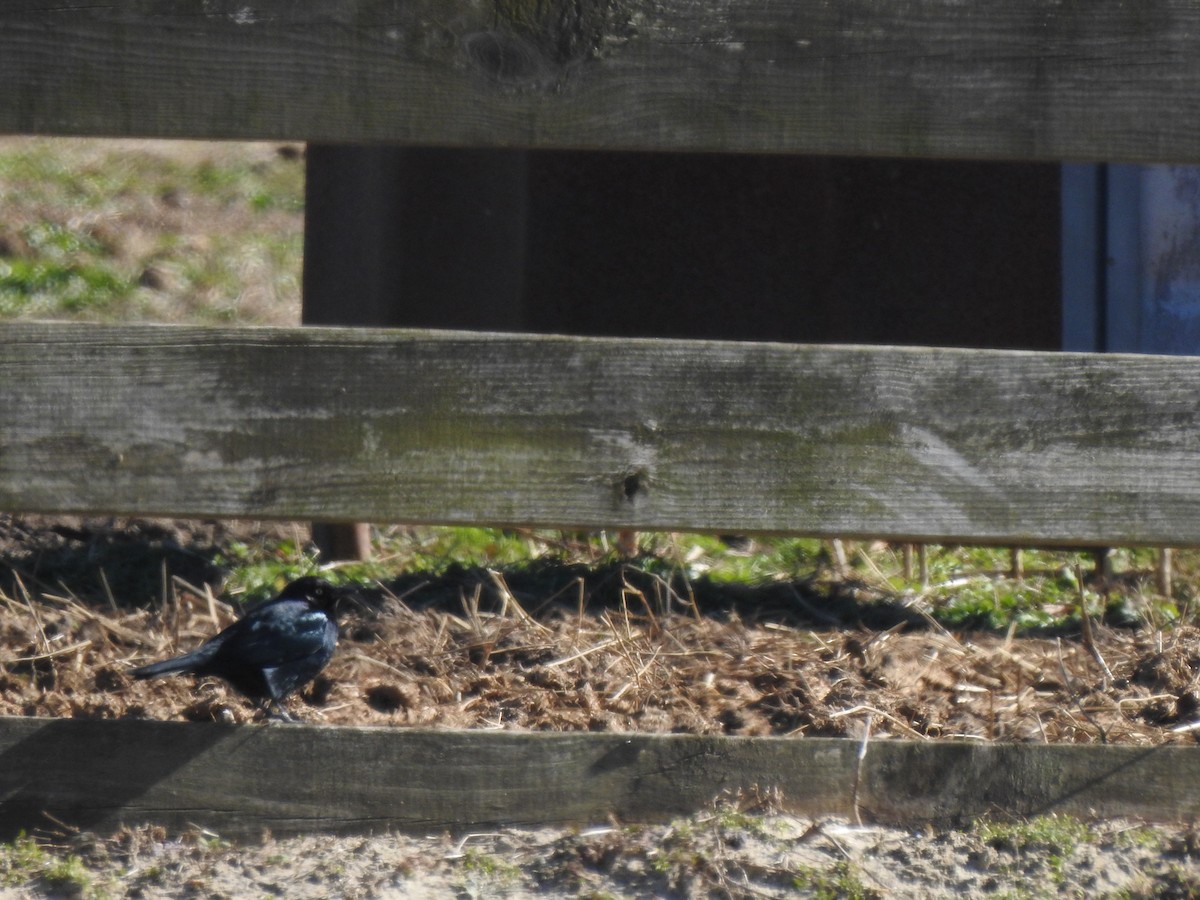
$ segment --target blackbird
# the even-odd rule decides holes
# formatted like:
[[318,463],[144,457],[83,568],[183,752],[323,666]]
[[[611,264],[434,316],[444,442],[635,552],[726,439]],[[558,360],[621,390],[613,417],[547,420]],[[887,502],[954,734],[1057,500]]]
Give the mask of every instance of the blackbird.
[[146,679],[181,673],[221,677],[236,690],[253,701],[270,717],[273,711],[279,718],[289,721],[294,719],[281,705],[282,700],[315,677],[329,661],[335,650],[338,632],[335,606],[349,592],[316,577],[303,577],[288,584],[277,597],[253,608],[243,617],[189,653],[135,669],[131,673],[135,678]]

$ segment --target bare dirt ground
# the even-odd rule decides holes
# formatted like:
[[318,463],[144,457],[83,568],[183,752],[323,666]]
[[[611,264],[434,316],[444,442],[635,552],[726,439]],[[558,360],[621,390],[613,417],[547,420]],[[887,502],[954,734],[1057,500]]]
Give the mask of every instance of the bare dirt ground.
[[[1155,744],[1194,741],[1199,663],[1194,630],[1117,630],[1097,623],[1090,642],[1075,633],[1034,637],[947,631],[907,605],[851,582],[797,580],[754,586],[679,582],[627,561],[587,567],[550,561],[514,570],[462,569],[384,579],[344,621],[337,656],[291,708],[310,722],[408,727],[636,731],[805,736],[858,736],[869,723],[874,740],[902,738]],[[1106,822],[1073,837],[960,831],[913,831],[791,819],[768,802],[715,798],[712,812],[665,827],[599,823],[591,832],[515,831],[473,836],[271,839],[256,847],[230,847],[213,834],[170,835],[151,829],[111,836],[77,835],[51,824],[43,832],[91,879],[86,890],[38,876],[0,875],[20,897],[96,890],[114,896],[525,896],[963,896],[1008,890],[1010,896],[1192,896],[1200,892],[1200,868],[1191,831]],[[230,540],[277,536],[282,527],[165,521],[112,523],[0,517],[0,573],[12,572],[0,600],[0,714],[23,716],[148,717],[249,722],[256,712],[214,680],[131,681],[129,667],[194,646],[234,618],[234,610],[220,601],[219,547]],[[156,596],[169,602],[137,605],[130,598]]]
[[643,897],[830,898],[1073,897],[1168,898],[1196,896],[1195,833],[1181,829],[1152,828],[1124,821],[1088,826],[1050,822],[1051,831],[1027,830],[916,831],[832,821],[813,822],[777,814],[742,815],[720,807],[695,817],[659,826],[605,825],[582,831],[514,830],[462,835],[266,839],[254,847],[232,847],[214,836],[195,832],[176,839],[149,828],[102,840],[86,833],[63,842],[64,851],[75,855],[75,868],[91,877],[85,886],[44,878],[16,889],[0,889],[0,897],[115,896],[144,898],[339,897],[487,898],[498,897],[591,898]]
[[[897,599],[850,581],[797,580],[756,585],[681,581],[630,561],[588,565],[550,560],[510,570],[453,567],[442,574],[402,574],[364,589],[362,603],[344,619],[339,650],[332,664],[292,705],[304,719],[331,724],[854,737],[870,718],[875,737],[1138,744],[1196,741],[1191,725],[1200,719],[1200,655],[1194,629],[1115,629],[1096,622],[1090,642],[1077,633],[1035,637],[986,632],[952,632]],[[0,517],[0,557],[16,575],[1,598],[0,643],[8,660],[0,684],[0,714],[248,721],[256,712],[217,682],[179,679],[135,683],[126,673],[137,664],[192,648],[237,617],[234,608],[220,601],[219,544],[237,536],[236,526],[185,522],[85,523]],[[115,586],[103,560],[140,553]],[[167,604],[146,605],[168,573]]]

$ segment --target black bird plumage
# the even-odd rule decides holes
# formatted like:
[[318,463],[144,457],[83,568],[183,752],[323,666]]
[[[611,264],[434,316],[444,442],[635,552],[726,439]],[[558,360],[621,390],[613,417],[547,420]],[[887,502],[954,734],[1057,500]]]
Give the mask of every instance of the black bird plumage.
[[337,633],[336,606],[347,592],[317,577],[304,577],[290,583],[273,599],[254,607],[243,617],[187,654],[134,669],[131,674],[136,678],[147,679],[182,673],[222,678],[269,714],[273,707],[284,720],[291,718],[280,705],[282,700],[315,677],[329,661],[336,647]]

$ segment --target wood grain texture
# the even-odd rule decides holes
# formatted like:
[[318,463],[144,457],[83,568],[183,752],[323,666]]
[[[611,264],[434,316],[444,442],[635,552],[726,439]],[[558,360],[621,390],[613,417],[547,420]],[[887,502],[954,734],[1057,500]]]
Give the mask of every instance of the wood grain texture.
[[1192,358],[586,338],[338,328],[266,329],[12,323],[0,325],[0,510],[596,528],[760,532],[1031,544],[1200,545],[1200,366]]
[[21,0],[0,7],[0,132],[497,146],[664,149],[940,157],[1189,162],[1200,158],[1200,8],[1188,0],[1002,0],[990,3],[949,0],[840,0],[836,3],[745,0],[550,0],[417,0],[167,0],[99,5],[83,0]]
[[660,821],[703,809],[724,791],[778,789],[787,808],[798,814],[852,816],[856,807],[864,820],[894,823],[962,821],[986,814],[1033,815],[1054,812],[1090,817],[1131,817],[1163,822],[1191,821],[1200,802],[1200,753],[1195,748],[959,744],[946,742],[875,741],[859,768],[858,742],[844,739],[737,738],[685,735],[477,732],[307,726],[232,726],[165,722],[0,718],[0,838],[47,824],[43,812],[83,829],[102,830],[149,821],[177,829],[200,825],[228,837],[307,832],[379,832],[389,828],[420,832],[508,825],[593,824],[615,817],[626,822]]

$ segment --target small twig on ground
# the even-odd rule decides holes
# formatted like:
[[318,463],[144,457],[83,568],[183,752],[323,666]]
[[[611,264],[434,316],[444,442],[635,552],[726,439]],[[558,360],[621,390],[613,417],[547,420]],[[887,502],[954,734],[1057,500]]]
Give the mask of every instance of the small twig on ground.
[[110,585],[105,569],[101,566],[99,569],[99,576],[111,611],[115,614],[119,614],[120,611],[113,592]]
[[1056,638],[1056,644],[1059,667],[1064,680],[1064,688],[1069,691],[1071,700],[1080,713],[1097,732],[1101,743],[1108,744],[1106,731],[1083,706],[1079,694],[1072,685],[1073,681],[1067,671],[1062,650],[1061,639]]
[[871,733],[873,715],[869,714],[864,718],[863,736],[858,749],[852,795],[852,805],[854,817],[857,825],[863,826],[860,809],[860,792],[863,770]]
[[1004,643],[1000,649],[1002,652],[1011,656],[1010,651],[1017,627],[1017,620],[1015,617],[1010,623],[1007,629]]
[[569,655],[543,664],[543,668],[551,668],[561,666],[585,657],[593,653],[598,652],[618,643],[618,638],[610,638],[602,642]]
[[[645,572],[651,579],[656,588],[656,593],[660,590],[665,592],[666,604],[658,603],[661,614],[669,614],[674,608],[676,601],[681,608],[687,605],[682,597],[672,587],[668,580],[655,573]],[[694,597],[692,604],[696,620],[700,620],[699,612],[695,608]]]
[[217,612],[216,601],[210,585],[204,584],[204,595],[209,616],[214,628],[219,630],[221,627],[221,622]]
[[995,648],[992,652],[996,655],[1000,656],[1014,665],[1027,674],[1036,678],[1040,677],[1044,671],[1038,666],[1018,656],[1005,646]]
[[460,587],[459,592],[459,599],[467,622],[471,630],[482,636],[483,624],[479,608],[482,589],[481,585],[476,583],[470,599]]
[[536,618],[546,611],[561,596],[574,588],[578,593],[578,615],[582,621],[583,610],[586,604],[586,583],[584,578],[577,577],[541,600],[530,614]]
[[544,634],[550,632],[547,627],[532,617],[523,607],[512,593],[501,573],[492,569],[487,570],[490,579],[502,598],[501,616],[506,615],[510,607],[518,619],[525,624]]
[[361,662],[384,669],[392,673],[407,678],[411,678],[412,672],[403,670],[388,663],[357,651],[353,651],[344,655],[343,659],[346,661],[354,661]]
[[857,556],[863,563],[885,587],[889,587],[889,580],[871,556],[869,545],[860,545],[857,549]]
[[631,687],[640,682],[641,677],[650,669],[657,659],[660,651],[657,647],[650,657],[634,674],[628,681],[613,693],[609,696],[609,702],[617,702]]
[[101,626],[106,641],[110,641],[114,635],[136,646],[144,644],[146,640],[145,632],[127,628],[111,617],[99,613],[69,593],[66,597],[49,594],[41,594],[42,601],[54,603],[69,614],[82,620],[95,622]]
[[577,586],[577,611],[576,622],[577,628],[582,628],[584,620],[587,603],[586,582],[583,577],[578,577],[575,582]]
[[949,639],[961,649],[962,644],[946,627],[936,620],[929,611],[924,608],[924,602],[928,594],[924,592],[906,599],[902,604],[904,608],[913,610],[925,621],[927,625]]
[[172,648],[180,647],[180,630],[182,617],[177,595],[174,591],[169,579],[166,561],[165,558],[161,563],[160,569],[161,583],[161,608],[165,610],[170,609],[172,622]]
[[408,606],[407,602],[407,598],[429,586],[430,580],[422,580],[401,593],[397,594],[381,581],[375,578],[375,583],[380,589],[383,594],[390,600],[406,611],[411,611]]
[[643,591],[630,583],[627,577],[628,567],[622,567],[621,575],[622,581],[621,594],[622,606],[628,616],[627,600],[630,595],[638,598],[650,624],[650,634],[657,637],[662,631],[659,618],[654,612]]
[[46,636],[42,620],[30,595],[19,575],[14,572],[13,577],[24,602],[30,613],[34,621],[39,637],[39,645],[42,649],[42,652],[49,652],[49,642]]
[[1090,654],[1102,670],[1103,676],[1103,690],[1107,691],[1114,678],[1113,674],[1101,654],[1095,641],[1091,618],[1087,606],[1086,592],[1084,587],[1082,567],[1077,565],[1075,568],[1080,611],[1083,641]]
[[877,716],[890,722],[896,726],[909,737],[924,740],[930,740],[929,736],[921,733],[897,717],[875,707],[861,704],[848,709],[830,713],[828,718],[835,719],[866,712],[872,719]]
[[478,833],[468,833],[462,836],[450,852],[442,858],[448,860],[461,858],[464,854],[465,847],[468,842],[482,838],[494,838],[502,836],[502,832],[482,832]]
[[678,570],[687,590],[687,599],[689,608],[695,620],[699,622],[702,618],[691,581],[684,567],[680,566]]
[[92,640],[85,640],[66,647],[29,656],[6,660],[9,663],[27,663],[50,659],[72,654],[91,646]]
[[818,829],[817,833],[829,841],[843,858],[849,862],[853,862],[853,856],[839,840],[825,828],[823,823],[819,823]]

